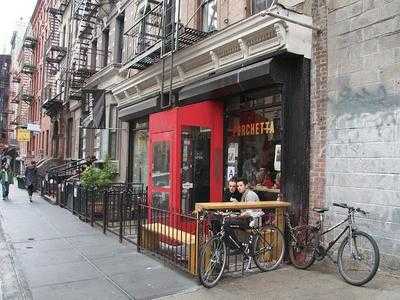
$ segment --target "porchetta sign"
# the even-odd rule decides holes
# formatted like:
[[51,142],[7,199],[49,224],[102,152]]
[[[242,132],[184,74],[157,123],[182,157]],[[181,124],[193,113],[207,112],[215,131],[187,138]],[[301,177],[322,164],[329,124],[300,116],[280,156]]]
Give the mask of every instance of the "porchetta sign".
[[255,135],[270,134],[274,134],[274,122],[272,121],[268,121],[264,122],[257,122],[253,123],[241,124],[238,125],[233,128],[233,135],[236,136],[248,136]]

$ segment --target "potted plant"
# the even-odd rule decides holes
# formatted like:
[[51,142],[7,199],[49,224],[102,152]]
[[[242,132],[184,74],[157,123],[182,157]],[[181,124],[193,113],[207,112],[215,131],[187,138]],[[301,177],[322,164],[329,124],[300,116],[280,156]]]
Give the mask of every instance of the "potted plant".
[[[115,177],[116,173],[110,163],[108,158],[101,167],[97,167],[93,165],[88,166],[82,173],[80,179],[82,186],[87,190],[89,190],[94,197],[101,197],[101,192],[106,186],[110,185]],[[95,203],[95,214],[101,214],[103,210],[103,202],[92,199]]]

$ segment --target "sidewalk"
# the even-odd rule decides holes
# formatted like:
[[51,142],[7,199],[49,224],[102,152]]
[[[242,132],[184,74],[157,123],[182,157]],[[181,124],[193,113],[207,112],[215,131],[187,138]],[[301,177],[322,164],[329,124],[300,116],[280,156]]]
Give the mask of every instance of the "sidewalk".
[[336,273],[335,268],[331,265],[321,263],[317,263],[309,269],[304,271],[296,269],[290,266],[285,266],[273,272],[246,274],[242,277],[238,276],[234,278],[223,277],[216,287],[210,289],[200,288],[164,297],[160,300],[181,300],[185,299],[196,300],[210,299],[214,300],[259,299],[277,300],[296,299],[351,300],[355,299],[368,300],[378,299],[387,300],[396,300],[400,299],[400,279],[380,273],[369,283],[362,287],[358,287],[352,286],[342,281]]
[[1,288],[0,299],[142,299],[155,298],[181,292],[197,286],[197,282],[163,265],[159,262],[137,252],[135,246],[131,244],[120,244],[117,238],[111,234],[103,235],[102,231],[81,221],[66,210],[48,203],[36,195],[33,204],[29,203],[26,191],[18,189],[12,186],[10,192],[10,201],[0,200],[0,272]]

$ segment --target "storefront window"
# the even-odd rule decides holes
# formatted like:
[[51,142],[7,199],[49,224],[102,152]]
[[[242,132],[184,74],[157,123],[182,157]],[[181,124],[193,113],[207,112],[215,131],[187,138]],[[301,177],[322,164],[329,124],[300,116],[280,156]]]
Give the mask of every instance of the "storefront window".
[[153,160],[152,177],[154,187],[169,188],[170,186],[170,143],[166,141],[161,141],[153,144]]
[[181,196],[181,207],[183,212],[190,212],[194,210],[195,203],[200,202],[208,202],[210,197],[210,149],[211,129],[194,126],[182,127],[182,145]]
[[132,181],[135,182],[143,183],[143,187],[147,187],[147,167],[148,131],[147,129],[148,125],[147,121],[143,121],[141,122],[137,122],[134,124],[133,139],[133,148]]
[[117,106],[113,104],[110,108],[109,119],[109,148],[109,152],[108,154],[110,159],[115,160],[117,159],[117,135],[118,119]]
[[227,108],[227,122],[226,126],[227,130],[226,136],[227,140],[226,147],[226,180],[233,177],[244,177],[255,190],[275,192],[280,189],[280,157],[281,135],[281,98],[279,94],[265,96],[259,94],[252,97],[242,97],[232,101]]

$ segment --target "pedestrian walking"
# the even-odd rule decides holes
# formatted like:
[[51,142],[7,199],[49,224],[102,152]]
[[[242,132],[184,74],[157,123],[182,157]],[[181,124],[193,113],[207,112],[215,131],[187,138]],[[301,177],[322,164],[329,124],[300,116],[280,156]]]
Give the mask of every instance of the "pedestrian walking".
[[2,165],[0,173],[0,179],[2,187],[2,196],[3,200],[8,200],[9,198],[9,185],[12,184],[13,184],[13,175],[11,171],[10,167],[8,163],[2,164]]
[[25,183],[28,193],[29,197],[29,201],[32,202],[32,196],[34,192],[36,187],[35,182],[36,184],[37,173],[36,162],[34,161],[32,161],[30,166],[27,167],[25,171]]

